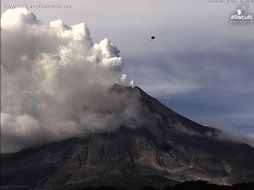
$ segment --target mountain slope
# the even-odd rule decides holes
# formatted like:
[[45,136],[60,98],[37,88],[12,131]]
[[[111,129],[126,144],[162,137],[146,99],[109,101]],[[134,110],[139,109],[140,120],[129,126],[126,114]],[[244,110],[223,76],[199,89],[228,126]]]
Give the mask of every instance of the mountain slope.
[[254,148],[246,144],[226,141],[220,138],[220,131],[216,129],[203,126],[180,115],[163,105],[157,100],[151,97],[138,87],[132,88],[115,85],[109,90],[113,93],[125,93],[130,98],[136,97],[141,103],[142,109],[148,110],[151,115],[147,115],[153,118],[151,125],[145,125],[134,128],[124,125],[113,131],[94,133],[81,138],[73,138],[60,142],[48,144],[43,146],[24,150],[13,154],[1,155],[1,184],[2,188],[13,189],[32,187],[50,187],[53,189],[71,188],[89,186],[112,185],[129,189],[138,189],[145,185],[151,185],[157,187],[161,187],[188,180],[205,180],[212,183],[225,184],[229,184],[254,181]]

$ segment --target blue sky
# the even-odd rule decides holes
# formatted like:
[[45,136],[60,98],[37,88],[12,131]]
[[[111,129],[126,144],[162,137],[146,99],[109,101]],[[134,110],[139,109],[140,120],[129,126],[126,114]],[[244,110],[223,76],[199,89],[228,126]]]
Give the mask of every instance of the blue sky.
[[[125,68],[130,78],[135,80],[140,87],[176,111],[194,120],[206,125],[219,127],[239,133],[254,135],[254,24],[233,24],[229,22],[229,18],[241,4],[237,3],[214,3],[198,0],[191,1],[175,0],[153,0],[149,1],[141,0],[137,1],[133,0],[124,1],[116,0],[101,1],[97,0],[89,0],[57,1],[48,0],[40,2],[46,4],[59,3],[72,4],[72,9],[32,9],[38,18],[45,21],[54,20],[59,18],[63,20],[69,25],[82,22],[87,24],[94,41],[98,41],[106,37],[113,41],[121,51],[121,55],[125,61]],[[246,11],[254,16],[254,3],[248,3]],[[17,4],[22,1],[2,0],[2,7],[7,4]],[[32,0],[28,0],[26,4],[35,4]],[[155,40],[150,39],[151,34],[155,36]]]

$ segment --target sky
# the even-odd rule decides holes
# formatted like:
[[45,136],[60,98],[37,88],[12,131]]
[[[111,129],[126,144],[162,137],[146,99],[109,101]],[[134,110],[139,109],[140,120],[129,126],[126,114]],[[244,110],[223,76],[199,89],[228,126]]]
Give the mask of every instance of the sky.
[[[236,10],[244,4],[238,2],[212,2],[204,0],[193,0],[189,1],[177,0],[104,0],[90,0],[54,1],[50,0],[38,1],[31,0],[23,1],[1,0],[1,8],[2,12],[9,6],[22,4],[29,5],[53,5],[71,5],[71,8],[31,8],[38,18],[46,22],[51,20],[62,19],[68,25],[76,24],[82,22],[86,23],[92,35],[93,41],[99,41],[107,37],[118,47],[126,70],[130,78],[134,80],[138,86],[177,112],[193,120],[209,126],[217,127],[243,134],[254,136],[254,30],[254,24],[236,24],[230,23],[229,19],[232,14],[236,14]],[[244,5],[248,8],[244,13],[254,15],[254,2],[250,2]],[[153,34],[157,38],[153,40],[149,39]]]

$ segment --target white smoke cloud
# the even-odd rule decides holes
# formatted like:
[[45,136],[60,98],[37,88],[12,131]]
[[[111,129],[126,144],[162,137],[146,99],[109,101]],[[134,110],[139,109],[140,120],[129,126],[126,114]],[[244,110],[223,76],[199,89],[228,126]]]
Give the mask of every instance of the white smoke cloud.
[[122,74],[121,79],[121,81],[124,85],[126,83],[128,76],[127,74]]
[[130,83],[130,85],[133,89],[136,85],[135,83],[134,80],[131,80]]
[[62,20],[52,21],[48,23],[43,23],[30,11],[24,8],[17,8],[8,10],[2,14],[1,21],[2,38],[1,41],[2,48],[1,73],[2,78],[1,95],[2,104],[1,107],[1,130],[2,134],[1,143],[1,152],[7,152],[16,151],[22,148],[67,138],[101,130],[111,130],[126,123],[130,126],[139,125],[141,121],[139,117],[141,112],[138,108],[139,103],[134,100],[126,100],[125,94],[110,93],[109,89],[113,84],[121,81],[124,83],[127,78],[126,74],[122,74],[123,66],[123,62],[118,49],[110,40],[105,39],[97,43],[93,43],[88,27],[83,23],[67,27]]
[[226,130],[225,128],[221,128],[223,127],[217,125],[216,127],[220,129],[221,133],[218,134],[218,138],[221,140],[231,141],[234,142],[241,143],[245,143],[253,147],[254,147],[254,136],[250,135],[236,133],[231,130]]

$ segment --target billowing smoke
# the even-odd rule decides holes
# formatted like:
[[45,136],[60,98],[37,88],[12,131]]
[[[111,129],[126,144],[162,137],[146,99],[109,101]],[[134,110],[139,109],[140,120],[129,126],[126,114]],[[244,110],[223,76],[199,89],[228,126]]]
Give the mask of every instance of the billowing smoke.
[[125,84],[127,79],[127,74],[122,74],[121,78],[121,82]]
[[123,63],[122,59],[119,55],[120,51],[110,40],[104,39],[98,43],[94,43],[87,26],[83,23],[67,27],[62,20],[52,21],[48,23],[43,23],[30,11],[24,8],[6,10],[2,15],[1,20],[2,39],[1,40],[2,45],[1,76],[2,82],[1,91],[1,99],[2,103],[1,108],[1,148],[2,152],[16,151],[22,148],[49,142],[56,141],[68,138],[102,130],[112,130],[128,122],[128,126],[140,125],[140,112],[137,100],[128,98],[128,103],[125,94],[113,93],[109,91],[110,87],[115,83],[120,83],[125,84],[127,79],[127,75],[122,73],[123,67]]
[[136,85],[135,83],[134,80],[131,80],[130,83],[130,85],[133,89]]

